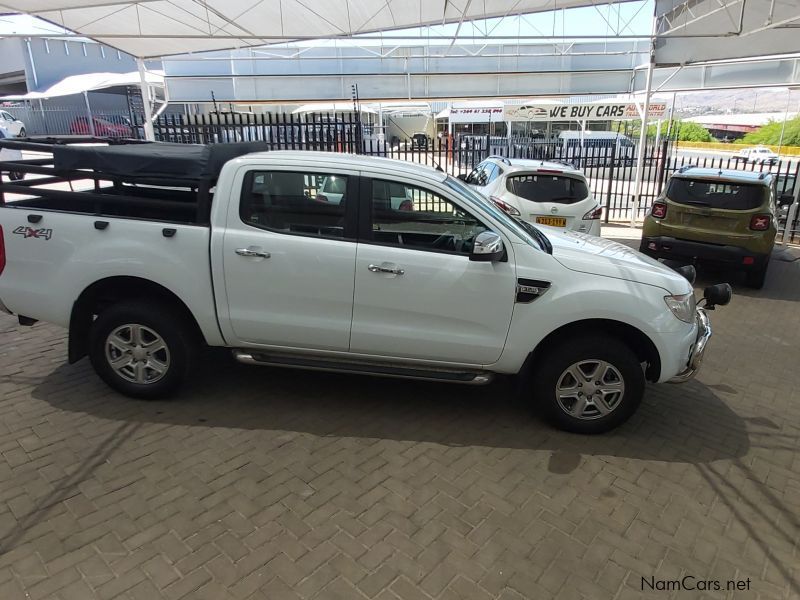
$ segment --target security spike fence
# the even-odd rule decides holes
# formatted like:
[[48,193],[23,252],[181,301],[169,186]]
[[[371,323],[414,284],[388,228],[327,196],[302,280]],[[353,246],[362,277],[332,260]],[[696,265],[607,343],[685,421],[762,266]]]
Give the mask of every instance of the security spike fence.
[[135,126],[130,112],[125,109],[103,110],[93,111],[91,121],[88,117],[86,112],[71,106],[54,106],[40,107],[33,105],[23,105],[19,106],[4,106],[0,107],[3,111],[7,112],[24,123],[26,135],[33,136],[62,135],[92,135],[91,128],[95,130],[94,135],[110,137],[131,137],[138,138],[142,137],[142,131]]
[[[271,150],[297,150],[341,152],[398,159],[428,165],[455,176],[469,173],[489,156],[507,159],[559,162],[579,168],[585,173],[594,197],[604,207],[604,222],[630,220],[635,191],[637,143],[625,137],[606,140],[589,140],[536,137],[502,137],[483,135],[438,136],[434,137],[415,135],[410,139],[378,139],[371,125],[363,125],[355,114],[323,114],[289,115],[220,113],[188,117],[181,115],[165,115],[154,122],[156,140],[184,143],[221,143],[247,141],[265,141]],[[773,165],[740,164],[734,157],[707,157],[699,159],[677,154],[672,140],[649,140],[645,148],[641,188],[636,213],[637,220],[643,219],[673,172],[688,166],[770,172],[778,175],[778,194],[790,193],[800,173],[800,161],[786,160]],[[797,216],[789,228],[789,241],[800,239]],[[786,225],[779,217],[779,229]]]
[[[380,139],[374,125],[362,121],[357,113],[260,114],[219,112],[199,115],[166,114],[159,117],[153,123],[156,140],[180,143],[225,143],[247,141],[265,141],[271,150],[301,150],[350,153],[399,159],[435,167],[453,176],[468,173],[489,156],[508,159],[563,162],[583,170],[597,203],[604,206],[604,222],[630,220],[635,192],[637,142],[623,136],[616,139],[565,139],[538,137],[502,137],[487,135],[440,135],[436,137],[415,134],[411,139]],[[689,157],[676,152],[673,140],[648,140],[644,152],[642,182],[636,213],[637,220],[643,219],[673,172],[690,165],[715,169],[734,169],[771,172],[778,175],[778,194],[791,193],[800,175],[800,159],[782,160],[773,165],[738,162],[734,157]],[[93,125],[97,136],[144,138],[143,116],[134,112],[96,114],[91,124],[85,114],[72,108],[48,108],[34,111],[31,107],[2,107],[26,123],[27,135],[93,134],[89,129]],[[790,242],[800,241],[800,210],[798,210],[786,236]],[[785,217],[779,217],[779,236],[785,225]]]

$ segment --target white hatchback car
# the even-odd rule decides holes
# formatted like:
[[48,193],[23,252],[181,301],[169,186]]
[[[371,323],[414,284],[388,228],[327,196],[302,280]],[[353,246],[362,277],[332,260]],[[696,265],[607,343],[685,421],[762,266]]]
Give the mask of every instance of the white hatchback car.
[[537,225],[543,225],[600,236],[602,208],[594,198],[585,177],[581,171],[566,163],[519,159],[509,159],[504,157],[490,156],[476,167],[463,180],[489,199],[500,208],[512,216]]
[[26,137],[26,131],[24,123],[8,112],[0,109],[0,125],[13,137]]

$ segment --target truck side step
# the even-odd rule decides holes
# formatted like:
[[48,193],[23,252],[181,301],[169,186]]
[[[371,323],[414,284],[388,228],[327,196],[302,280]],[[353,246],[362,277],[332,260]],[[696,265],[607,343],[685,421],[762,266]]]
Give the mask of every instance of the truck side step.
[[351,361],[292,354],[286,354],[249,350],[233,350],[233,356],[237,361],[248,364],[358,374],[457,383],[475,385],[486,385],[494,379],[493,373],[481,371],[462,371],[451,369],[428,369],[417,367],[406,367],[388,363]]

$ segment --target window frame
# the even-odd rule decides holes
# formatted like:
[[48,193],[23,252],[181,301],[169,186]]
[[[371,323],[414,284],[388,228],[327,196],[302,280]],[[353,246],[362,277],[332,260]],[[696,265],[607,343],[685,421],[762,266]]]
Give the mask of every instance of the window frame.
[[[484,160],[474,167],[467,176],[465,183],[476,186],[483,187],[477,180],[479,174],[485,171],[487,161]],[[472,179],[472,175],[476,175],[474,179]]]
[[380,242],[372,239],[373,228],[372,207],[372,187],[373,179],[418,188],[428,193],[433,194],[470,215],[488,231],[496,231],[496,229],[488,225],[485,219],[475,215],[474,211],[467,209],[460,203],[454,200],[450,195],[413,181],[386,175],[372,174],[364,174],[360,175],[359,204],[359,212],[358,243],[363,244],[393,248],[404,251],[416,251],[462,257],[468,261],[470,257],[470,253],[442,249],[400,245],[396,243]]
[[[299,166],[292,166],[254,165],[243,171],[236,212],[239,223],[260,231],[264,231],[279,235],[302,237],[310,239],[321,239],[348,242],[354,243],[358,241],[358,216],[360,203],[360,178],[357,172],[335,168],[328,170],[323,168],[316,172]],[[344,224],[342,236],[324,235],[316,235],[300,232],[285,231],[247,221],[243,217],[242,212],[245,200],[245,194],[251,194],[252,180],[256,173],[296,173],[302,176],[315,175],[329,176],[334,175],[348,178],[345,196],[353,199],[346,202],[344,206]]]

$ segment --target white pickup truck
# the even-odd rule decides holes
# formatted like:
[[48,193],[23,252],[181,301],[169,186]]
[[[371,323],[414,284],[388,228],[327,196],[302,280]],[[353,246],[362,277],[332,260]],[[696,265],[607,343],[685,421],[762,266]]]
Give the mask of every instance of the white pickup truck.
[[[25,171],[26,180],[0,184],[0,309],[18,315],[21,325],[43,320],[69,328],[69,362],[88,355],[95,370],[111,387],[129,396],[151,398],[172,395],[189,373],[195,354],[204,345],[229,347],[240,362],[472,384],[488,383],[496,374],[519,374],[523,389],[559,427],[583,433],[603,432],[625,421],[641,402],[646,382],[684,381],[695,375],[711,333],[706,311],[696,306],[692,285],[684,276],[618,243],[577,233],[546,231],[513,219],[457,179],[432,168],[387,159],[328,153],[279,151],[250,153],[248,144],[205,146],[150,144],[95,146],[53,145],[22,140],[14,148],[52,152],[52,158],[18,162],[2,170]],[[730,288],[723,284],[706,289],[706,308],[729,301]],[[62,182],[89,179],[95,186],[75,192]],[[341,193],[332,201],[319,190],[334,180]]]

